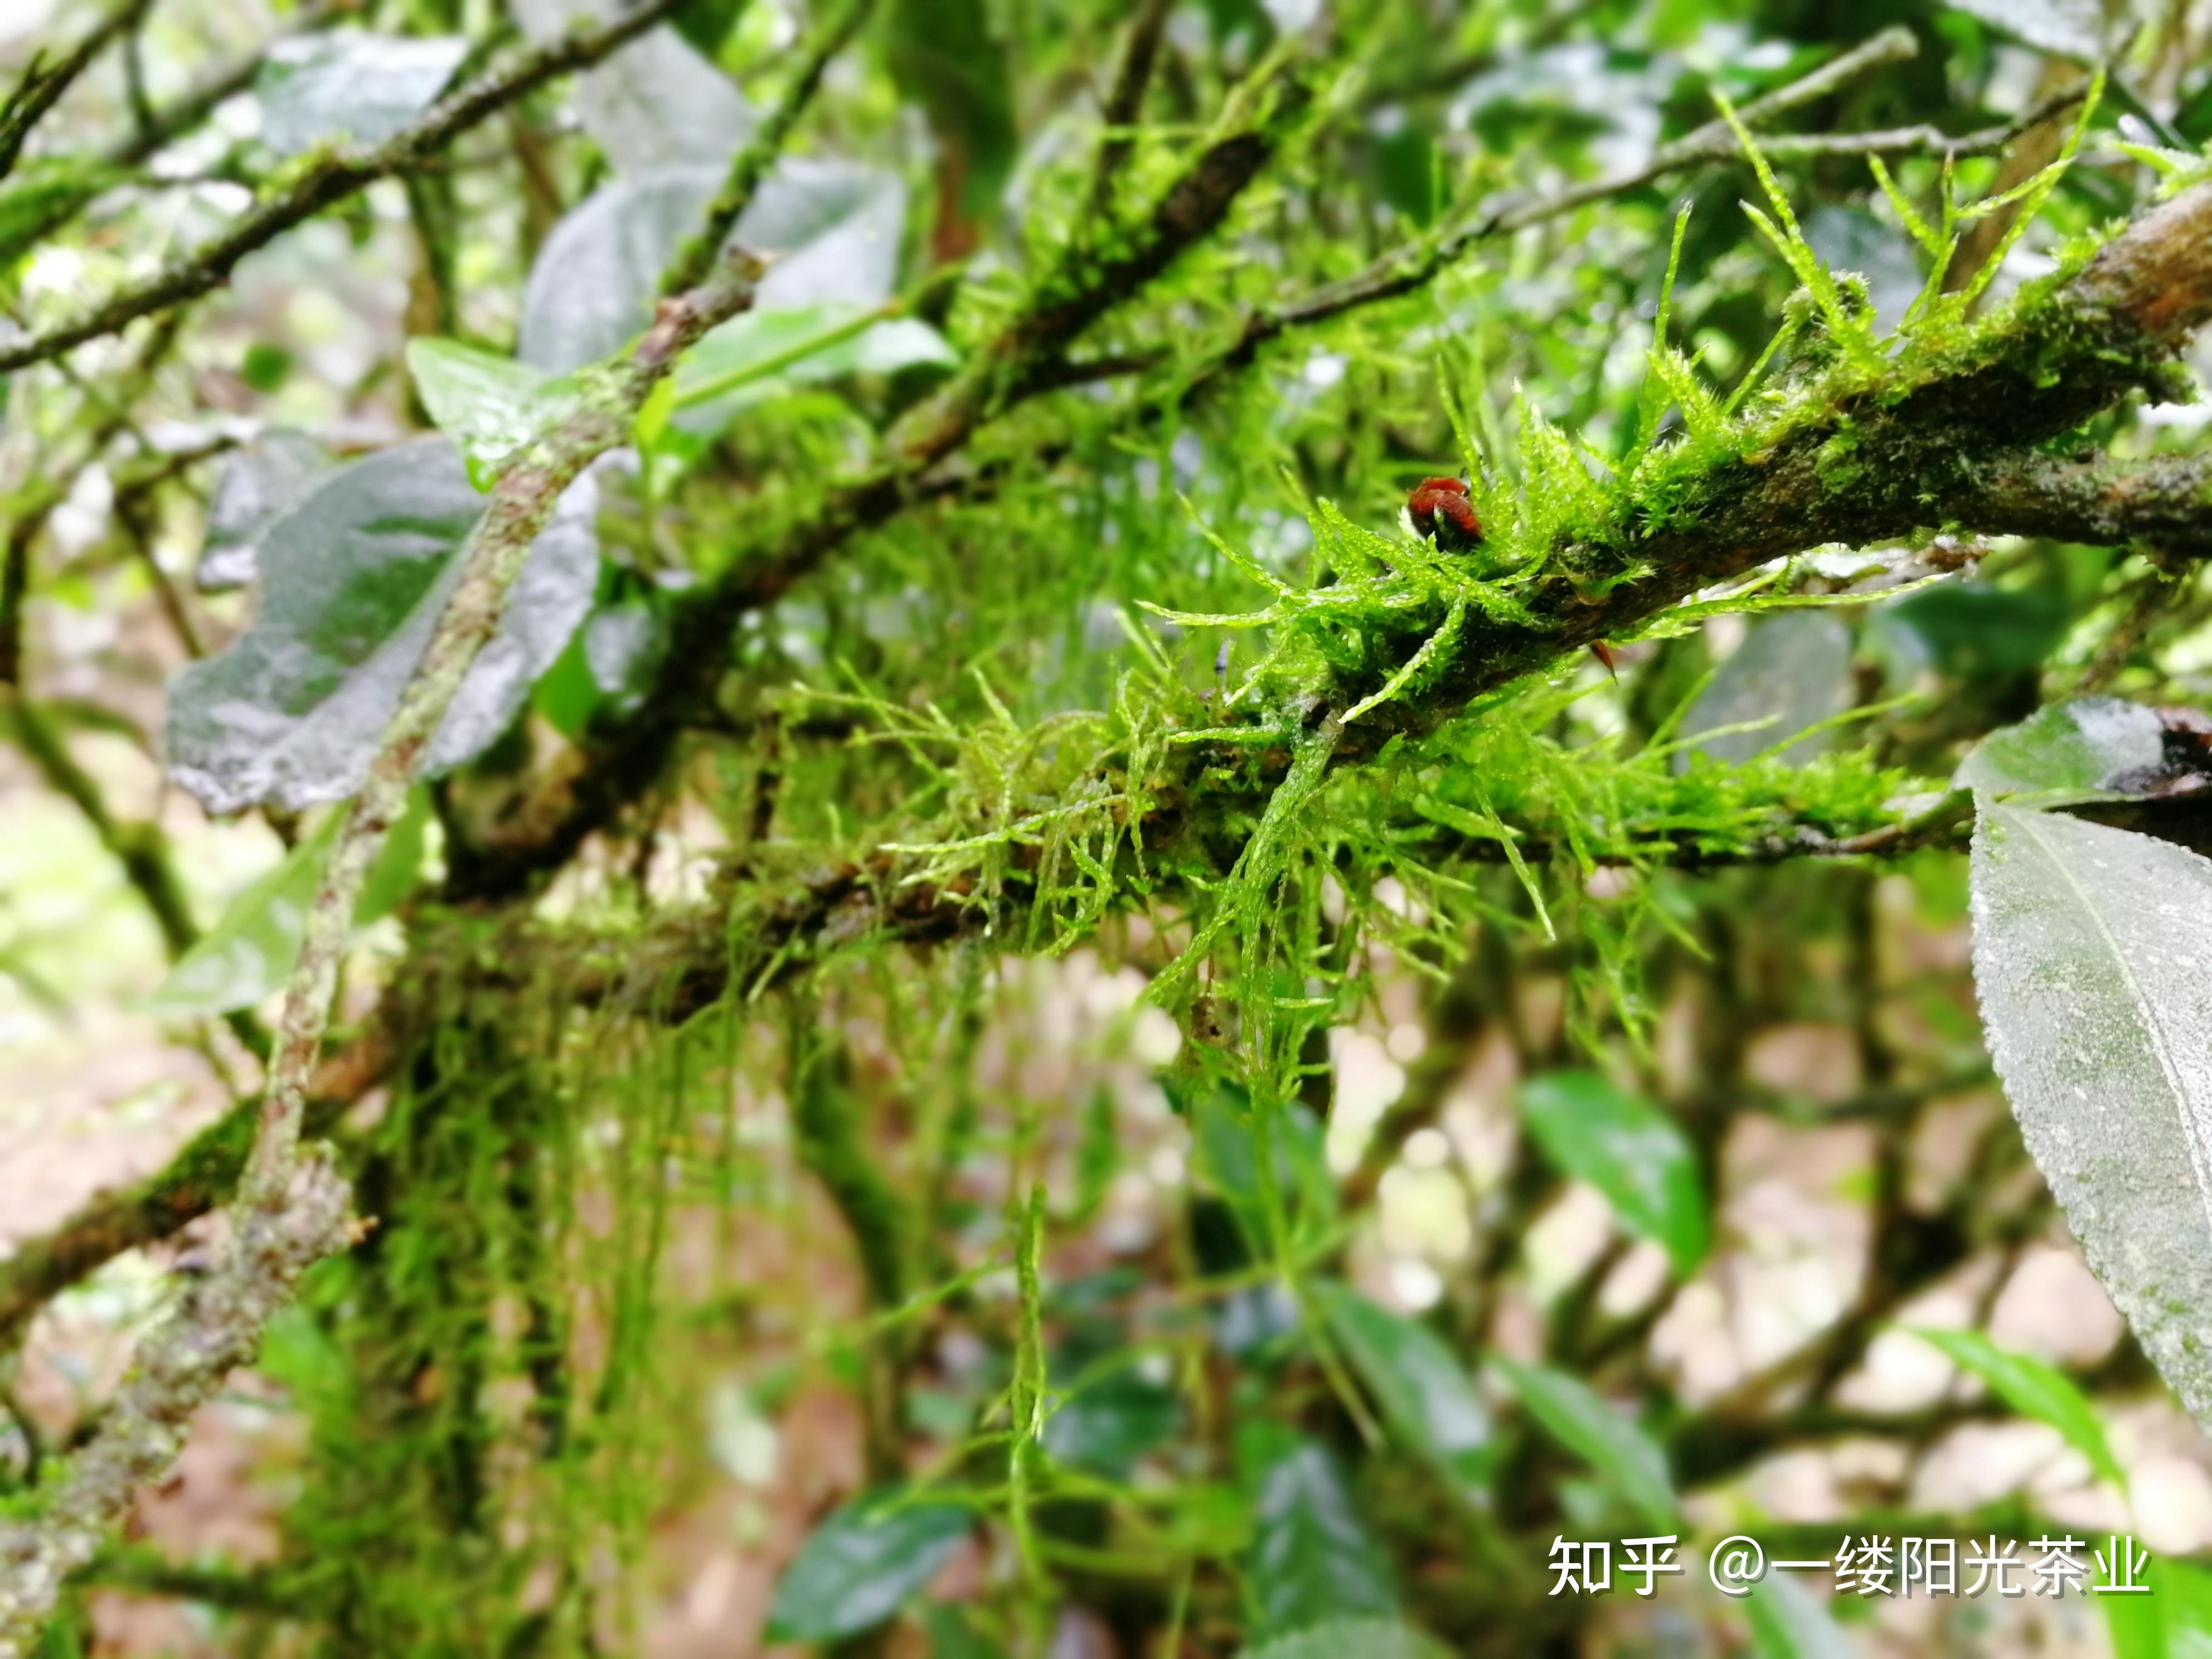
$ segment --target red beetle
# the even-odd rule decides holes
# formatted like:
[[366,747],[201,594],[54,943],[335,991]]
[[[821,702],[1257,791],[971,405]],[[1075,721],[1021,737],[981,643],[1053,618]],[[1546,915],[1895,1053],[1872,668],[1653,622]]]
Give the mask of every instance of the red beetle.
[[[1407,513],[1417,533],[1432,540],[1444,551],[1464,551],[1480,544],[1483,539],[1480,525],[1470,502],[1468,483],[1456,477],[1425,477],[1408,495]],[[1613,647],[1602,641],[1592,642],[1591,650],[1617,681],[1616,659]]]
[[1483,538],[1480,523],[1469,501],[1468,483],[1455,477],[1431,477],[1423,479],[1409,495],[1407,507],[1416,533],[1434,540],[1441,550],[1462,552],[1479,544]]

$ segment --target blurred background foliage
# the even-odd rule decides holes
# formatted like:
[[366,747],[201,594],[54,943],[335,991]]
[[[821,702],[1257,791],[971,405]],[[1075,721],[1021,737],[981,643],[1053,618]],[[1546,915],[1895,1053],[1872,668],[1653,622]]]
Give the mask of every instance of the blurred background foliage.
[[[1536,416],[1609,462],[1631,456],[1678,212],[1669,336],[1721,396],[1747,385],[1797,285],[1737,205],[1762,198],[1750,166],[1724,159],[1621,186],[1482,241],[1431,280],[1238,355],[1245,318],[1495,205],[1636,174],[1660,146],[1893,26],[1917,48],[1790,112],[1769,131],[2002,130],[2100,65],[2110,71],[2076,162],[2008,246],[2008,215],[1970,226],[1945,284],[2003,254],[1982,304],[2053,269],[2063,241],[2149,198],[2142,149],[2212,143],[2212,9],[2200,0],[885,0],[824,71],[739,233],[781,253],[759,310],[688,362],[656,440],[598,476],[582,529],[511,630],[526,668],[474,692],[474,734],[419,793],[361,916],[344,1005],[356,1030],[407,1010],[400,1050],[336,1120],[373,1231],[202,1416],[177,1479],[87,1573],[49,1652],[750,1655],[2180,1654],[2212,1638],[2212,1455],[2137,1348],[2069,1239],[2012,1120],[1975,1012],[1960,836],[1865,858],[1732,859],[1777,819],[1847,836],[1935,798],[1973,742],[2062,696],[2201,704],[2212,672],[2212,598],[2200,572],[2148,550],[2002,537],[1890,602],[1720,616],[1590,658],[1455,731],[1443,825],[1532,834],[1528,867],[1432,859],[1363,796],[1331,797],[1358,869],[1313,878],[1328,975],[1269,994],[1326,1006],[1297,1029],[1281,1113],[1254,1114],[1233,1014],[1203,986],[1166,1009],[1147,997],[1191,932],[1171,904],[765,951],[728,922],[743,974],[695,995],[726,923],[886,846],[934,845],[975,814],[1054,811],[1133,661],[1224,699],[1259,656],[1251,639],[1153,619],[1249,610],[1263,571],[1296,580],[1315,546],[1312,503],[1400,535],[1406,491],[1464,463],[1454,418],[1509,484]],[[349,696],[406,665],[381,659],[440,567],[394,535],[450,548],[476,509],[450,447],[404,447],[434,426],[495,468],[529,432],[529,399],[621,344],[733,152],[804,82],[809,45],[844,15],[795,0],[688,0],[636,46],[515,101],[243,258],[228,281],[6,384],[6,745],[0,747],[0,1233],[27,1255],[255,1091],[261,1018],[295,950],[332,818],[375,731]],[[118,13],[13,0],[0,27],[15,73],[125,17],[0,182],[5,297],[34,334],[183,255],[315,165],[334,137],[374,143],[464,75],[574,21],[551,0],[166,0]],[[708,710],[593,833],[521,884],[494,874],[516,817],[565,765],[617,769],[594,735],[623,731],[659,686],[684,596],[763,561],[985,349],[1069,246],[1127,234],[1225,101],[1309,51],[1314,106],[1216,233],[1085,336],[1069,386],[995,417],[921,495],[744,611]],[[2136,1535],[2169,1565],[2148,1624],[2083,1600],[1831,1597],[1820,1577],[1739,1603],[1692,1571],[1647,1599],[1550,1595],[1553,1538],[1753,1533],[1778,1556],[1826,1557],[1845,1534]],[[52,1299],[1,1318],[0,1488],[34,1485],[96,1419],[131,1340],[197,1252],[175,1218]],[[1893,327],[1931,276],[1925,255],[1856,155],[1777,163],[1808,242]],[[2053,449],[2192,454],[2203,410],[2177,402],[2102,413]],[[2071,109],[1955,164],[1960,199],[2014,187],[2058,154]],[[1696,807],[1712,858],[1605,855],[1561,839]],[[1901,572],[1899,550],[1799,568],[1800,591],[1863,597]],[[1017,846],[962,854],[976,890],[1030,872]],[[1942,164],[1925,152],[1892,163],[1924,210]]]

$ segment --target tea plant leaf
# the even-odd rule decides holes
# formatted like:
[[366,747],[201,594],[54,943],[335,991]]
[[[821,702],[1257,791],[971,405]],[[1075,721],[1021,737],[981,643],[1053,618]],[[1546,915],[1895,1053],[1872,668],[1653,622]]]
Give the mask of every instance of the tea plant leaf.
[[[255,622],[221,655],[189,665],[172,680],[165,742],[170,772],[212,811],[227,813],[264,800],[295,809],[345,797],[356,788],[458,573],[455,556],[483,507],[457,452],[441,439],[385,449],[327,476],[266,531],[259,541],[260,590]],[[597,489],[588,476],[570,489],[520,577],[497,635],[479,655],[420,766],[432,776],[476,756],[507,726],[537,677],[558,657],[590,605],[599,563],[592,520]]]
[[1581,1382],[1556,1370],[1498,1355],[1490,1361],[1492,1371],[1556,1441],[1586,1461],[1656,1529],[1675,1523],[1677,1505],[1663,1450],[1639,1426]]
[[262,107],[262,141],[281,155],[299,155],[321,143],[339,141],[374,145],[398,132],[433,102],[467,54],[469,43],[463,36],[389,36],[344,28],[282,39],[270,46],[255,85]]
[[2212,1413],[2212,1031],[2203,1018],[2212,991],[2212,862],[2171,843],[2056,813],[2039,812],[1983,799],[1970,862],[1974,972],[1991,1054],[2028,1146],[2094,1269],[2154,1363],[2194,1413]]
[[1993,797],[2026,797],[2021,805],[2052,805],[2125,796],[2137,792],[2164,769],[2164,728],[2154,709],[2115,698],[2093,697],[2047,706],[2026,720],[1992,733],[1975,745],[1954,773],[1954,785]]
[[1364,1520],[1342,1470],[1324,1447],[1267,1424],[1241,1447],[1255,1467],[1248,1480],[1253,1494],[1254,1534],[1246,1577],[1255,1613],[1255,1632],[1267,1635],[1281,1634],[1354,1614],[1394,1616],[1399,1608],[1388,1554]]
[[2087,1459],[2100,1477],[2124,1488],[2127,1480],[2109,1445],[2100,1418],[2077,1386],[2063,1372],[2041,1359],[2001,1348],[1979,1330],[1911,1328],[1911,1334],[1937,1348],[1960,1368],[1980,1378],[1997,1396],[2023,1415],[2054,1427]]
[[934,1577],[972,1527],[973,1516],[962,1506],[937,1503],[903,1503],[896,1492],[883,1492],[858,1498],[831,1514],[812,1532],[777,1583],[764,1635],[768,1642],[830,1642],[871,1629],[890,1618]]
[[319,442],[305,433],[276,428],[225,457],[211,499],[203,544],[193,573],[194,584],[202,592],[215,592],[245,586],[256,577],[259,540],[336,463]]
[[1458,1495],[1472,1504],[1481,1501],[1492,1472],[1494,1437],[1490,1412],[1477,1392],[1465,1366],[1442,1340],[1421,1322],[1387,1310],[1340,1282],[1316,1285],[1335,1340],[1376,1400],[1393,1432],[1435,1467]]
[[1626,1228],[1664,1247],[1678,1272],[1686,1276],[1702,1262],[1710,1242],[1706,1206],[1694,1150],[1672,1118],[1646,1100],[1624,1092],[1593,1072],[1561,1072],[1532,1079],[1518,1091],[1523,1121],[1555,1167],[1595,1187],[1608,1201]]
[[[684,237],[692,233],[721,180],[720,167],[684,167],[654,170],[603,186],[560,221],[538,255],[525,291],[517,356],[552,374],[565,373],[610,353],[647,325],[663,270]],[[759,286],[752,316],[835,303],[863,309],[882,304],[892,289],[905,205],[904,188],[894,173],[846,162],[791,157],[767,178],[732,232],[732,240],[777,260]],[[739,331],[739,338],[763,326],[757,320]],[[719,350],[711,334],[698,349]]]

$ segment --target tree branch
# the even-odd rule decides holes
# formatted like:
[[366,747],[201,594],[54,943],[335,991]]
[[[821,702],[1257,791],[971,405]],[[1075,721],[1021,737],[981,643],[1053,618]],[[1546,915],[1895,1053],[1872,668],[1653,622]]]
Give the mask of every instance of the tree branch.
[[2212,557],[2212,454],[2159,455],[2136,461],[2062,459],[2025,449],[2005,452],[1973,465],[1954,509],[1960,521],[1986,533],[2033,535],[2091,544],[2119,545],[2139,541],[2155,545],[2170,555],[2193,560]]
[[632,720],[595,735],[514,813],[497,846],[455,851],[449,896],[479,900],[510,897],[568,859],[587,836],[611,821],[662,773],[678,735],[711,696],[738,618],[773,601],[854,535],[887,520],[930,489],[930,469],[999,413],[1043,389],[1064,349],[1097,320],[1133,297],[1189,248],[1211,234],[1302,116],[1306,100],[1303,80],[1288,67],[1254,77],[1193,161],[1157,201],[1147,220],[1097,257],[1080,249],[1036,285],[1030,301],[936,398],[909,414],[891,435],[890,460],[831,488],[814,510],[763,558],[742,562],[677,611],[660,681]]
[[702,227],[684,244],[663,276],[660,291],[668,295],[695,287],[706,277],[716,257],[781,153],[793,127],[811,101],[827,65],[854,38],[872,9],[873,0],[845,0],[817,28],[806,46],[799,70],[775,106],[733,160],[721,187],[705,211]]
[[150,0],[125,0],[98,23],[52,70],[42,70],[34,59],[18,91],[0,116],[0,179],[13,171],[28,134],[112,40],[135,26],[150,5]]
[[410,126],[376,147],[343,146],[319,152],[288,172],[283,189],[249,209],[233,225],[179,260],[81,314],[26,337],[0,343],[0,373],[42,362],[92,339],[117,331],[136,319],[204,295],[223,283],[239,261],[279,235],[380,179],[420,167],[429,156],[498,110],[563,73],[598,63],[675,9],[681,0],[647,0],[645,4],[614,21],[534,49],[509,66],[448,94]]
[[373,863],[404,809],[419,755],[436,732],[471,664],[497,629],[514,581],[562,492],[595,458],[628,439],[646,398],[690,344],[750,304],[758,263],[740,252],[707,286],[664,303],[635,350],[582,374],[580,405],[538,434],[495,483],[484,513],[459,553],[459,575],[343,820],[307,916],[299,958],[287,983],[283,1017],[222,1261],[142,1343],[135,1370],[102,1418],[100,1431],[26,1515],[0,1523],[0,1659],[20,1659],[33,1644],[65,1577],[90,1559],[138,1490],[172,1462],[190,1417],[234,1367],[253,1358],[270,1316],[289,1303],[305,1270],[348,1241],[349,1192],[324,1147],[300,1151],[307,1106],[356,902]]
[[1082,222],[1084,234],[1092,236],[1110,216],[1118,177],[1133,149],[1133,139],[1127,131],[1138,122],[1171,7],[1170,0],[1138,0],[1138,9],[1128,27],[1110,86],[1102,103],[1099,118],[1105,134],[1094,164],[1092,182]]

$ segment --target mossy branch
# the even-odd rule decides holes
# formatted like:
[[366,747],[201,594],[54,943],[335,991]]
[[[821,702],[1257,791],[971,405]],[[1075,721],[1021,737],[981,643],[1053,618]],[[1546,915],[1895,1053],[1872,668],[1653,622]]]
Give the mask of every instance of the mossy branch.
[[799,120],[811,102],[828,64],[848,45],[870,15],[874,0],[843,0],[816,29],[807,43],[799,67],[776,105],[732,161],[723,184],[704,213],[702,227],[684,246],[664,274],[660,291],[665,295],[678,294],[699,284],[711,270],[715,257],[749,206]]
[[148,9],[151,0],[123,0],[87,33],[80,43],[50,69],[34,57],[16,92],[0,112],[0,179],[10,173],[31,131],[112,40],[136,27]]
[[632,720],[601,732],[510,819],[514,829],[501,845],[464,852],[453,896],[495,900],[522,893],[540,875],[565,863],[586,836],[610,822],[660,775],[684,721],[709,703],[739,618],[773,602],[854,535],[886,521],[915,500],[941,490],[931,470],[998,415],[1046,389],[1067,347],[1097,321],[1132,298],[1220,226],[1238,198],[1296,128],[1309,101],[1300,64],[1286,61],[1249,83],[1224,112],[1200,151],[1158,197],[1141,224],[1105,246],[1075,248],[958,377],[899,425],[887,461],[830,488],[815,510],[763,557],[741,562],[678,611],[660,681]]
[[102,1418],[100,1431],[54,1482],[40,1486],[30,1513],[0,1524],[0,1659],[17,1659],[32,1650],[64,1580],[92,1557],[138,1491],[172,1462],[190,1419],[234,1367],[252,1359],[270,1316],[289,1303],[307,1267],[343,1247],[351,1233],[349,1191],[324,1148],[301,1153],[304,1119],[353,915],[371,866],[403,811],[420,755],[438,730],[467,671],[498,628],[514,581],[563,491],[593,459],[627,440],[647,397],[690,344],[750,304],[759,264],[739,252],[703,288],[665,302],[635,349],[585,373],[583,404],[539,434],[502,475],[459,556],[460,574],[345,817],[307,916],[299,958],[287,982],[282,1024],[222,1261],[142,1342],[133,1372]]

